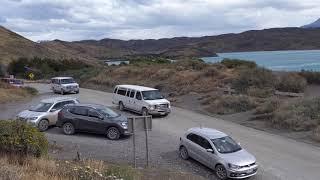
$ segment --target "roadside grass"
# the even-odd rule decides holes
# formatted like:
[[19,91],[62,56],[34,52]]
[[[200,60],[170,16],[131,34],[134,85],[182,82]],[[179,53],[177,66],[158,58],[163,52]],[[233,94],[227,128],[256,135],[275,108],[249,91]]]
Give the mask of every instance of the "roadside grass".
[[37,90],[31,87],[18,88],[14,87],[11,86],[4,83],[0,82],[0,103],[4,103],[16,101],[31,97],[37,94]]
[[202,177],[186,173],[161,170],[157,169],[135,169],[129,166],[123,165],[115,165],[96,160],[74,161],[61,161],[48,158],[35,158],[29,157],[22,160],[22,161],[15,156],[2,155],[0,158],[0,179],[29,180],[41,180],[45,179],[56,180],[68,180],[72,179],[77,180],[150,180],[148,179],[161,180],[173,179],[180,180],[194,180],[203,179]]

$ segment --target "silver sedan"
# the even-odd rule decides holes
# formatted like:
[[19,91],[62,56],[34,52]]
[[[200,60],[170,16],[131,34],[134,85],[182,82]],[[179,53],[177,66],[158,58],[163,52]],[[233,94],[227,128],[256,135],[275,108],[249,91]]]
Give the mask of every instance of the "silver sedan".
[[190,157],[196,160],[206,166],[216,171],[216,176],[220,179],[229,179],[227,178],[240,179],[247,178],[253,176],[257,173],[258,167],[255,157],[248,152],[244,149],[230,137],[224,133],[214,129],[206,128],[190,128],[185,135],[180,138],[179,152],[182,159],[187,159]]

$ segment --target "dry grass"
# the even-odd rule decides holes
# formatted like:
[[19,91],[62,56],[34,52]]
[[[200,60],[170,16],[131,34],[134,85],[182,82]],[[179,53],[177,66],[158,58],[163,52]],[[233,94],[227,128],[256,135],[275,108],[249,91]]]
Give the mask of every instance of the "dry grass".
[[4,103],[9,102],[20,100],[33,96],[35,92],[31,92],[34,91],[28,88],[17,88],[6,85],[2,83],[0,83],[0,103]]
[[189,174],[178,172],[173,172],[156,169],[146,169],[140,170],[134,169],[128,166],[117,166],[106,163],[102,161],[89,160],[78,162],[70,161],[58,161],[46,158],[37,159],[29,157],[22,160],[12,155],[10,156],[2,154],[0,158],[0,179],[7,180],[41,180],[45,179],[56,180],[109,180],[140,180],[155,179],[153,180],[172,179],[182,180],[186,179],[190,180],[203,179],[200,177]]

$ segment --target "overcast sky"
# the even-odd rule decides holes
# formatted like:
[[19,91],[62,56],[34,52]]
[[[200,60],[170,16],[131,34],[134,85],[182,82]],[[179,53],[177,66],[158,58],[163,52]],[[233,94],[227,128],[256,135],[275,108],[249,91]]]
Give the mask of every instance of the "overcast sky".
[[320,0],[0,0],[0,24],[34,41],[59,39],[68,41],[88,39],[119,38],[117,39],[146,39],[150,38],[155,39],[167,37],[184,36],[196,36],[213,35],[234,32],[241,32],[246,30],[279,27],[291,27],[304,25],[313,22],[320,17]]

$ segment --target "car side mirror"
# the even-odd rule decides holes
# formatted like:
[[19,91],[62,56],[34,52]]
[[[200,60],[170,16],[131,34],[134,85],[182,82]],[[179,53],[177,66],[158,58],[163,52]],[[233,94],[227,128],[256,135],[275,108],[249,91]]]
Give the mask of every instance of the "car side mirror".
[[50,110],[50,112],[54,112],[58,110],[59,109],[54,109],[54,108]]
[[213,149],[207,149],[207,152],[212,153],[214,153]]

